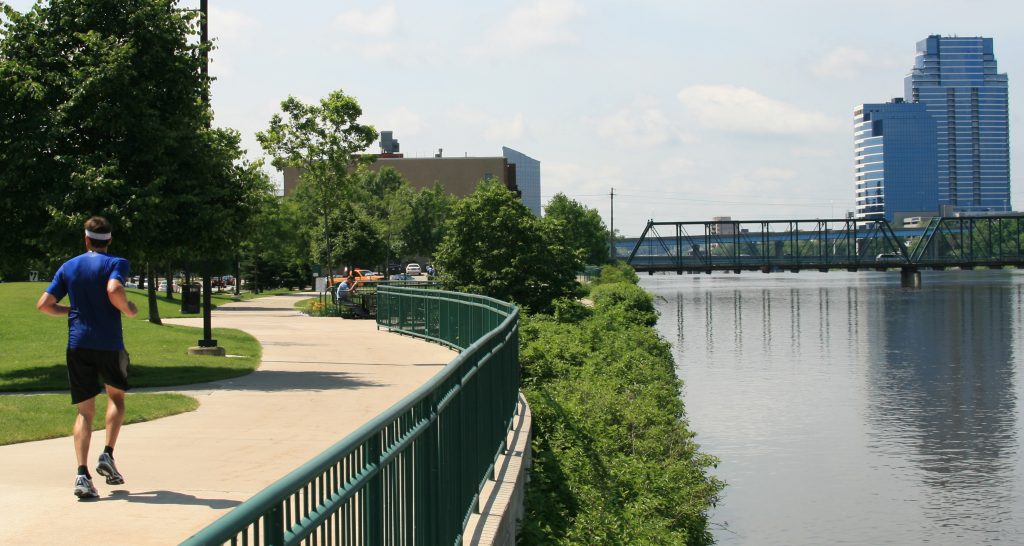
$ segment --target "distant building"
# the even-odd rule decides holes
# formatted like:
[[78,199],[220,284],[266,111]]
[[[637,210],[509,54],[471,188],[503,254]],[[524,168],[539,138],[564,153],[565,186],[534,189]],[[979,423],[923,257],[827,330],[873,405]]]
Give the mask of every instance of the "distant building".
[[937,142],[936,123],[924,104],[908,103],[898,98],[888,103],[859,105],[854,112],[856,204],[854,218],[884,219],[900,225],[906,217],[934,216],[939,213],[937,174],[938,165],[936,152]]
[[1010,211],[1010,180],[1008,86],[1008,75],[998,73],[992,38],[931,35],[918,43],[914,66],[905,78],[905,98],[908,102],[921,103],[936,120],[938,177],[937,184],[939,204],[958,212]]
[[508,147],[503,146],[502,151],[505,158],[516,167],[516,181],[521,194],[522,201],[537,217],[541,216],[541,181],[540,162],[522,153]]
[[710,226],[710,233],[720,235],[732,235],[737,233],[735,223],[733,223],[730,216],[716,216],[712,218],[712,223]]
[[[520,164],[532,176],[536,178],[536,215],[539,210],[539,162],[508,148],[502,149],[516,154],[514,159],[503,157],[444,157],[441,149],[434,157],[422,158],[408,158],[399,152],[399,144],[391,131],[381,131],[381,154],[374,154],[374,161],[367,166],[374,172],[384,167],[392,167],[407,180],[412,188],[419,189],[431,187],[438,182],[447,192],[458,197],[464,197],[473,193],[480,181],[487,179],[496,180],[526,201],[518,183],[518,173]],[[300,169],[287,167],[283,170],[284,194],[291,195],[298,184],[301,173]]]

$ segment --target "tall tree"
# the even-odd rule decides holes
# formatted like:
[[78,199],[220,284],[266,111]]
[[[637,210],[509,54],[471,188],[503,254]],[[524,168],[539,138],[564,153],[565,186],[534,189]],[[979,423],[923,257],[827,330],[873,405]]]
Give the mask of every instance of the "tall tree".
[[427,257],[433,257],[445,233],[446,220],[451,213],[457,200],[454,196],[446,192],[440,184],[435,183],[433,187],[420,189],[413,197],[410,204],[409,219],[402,231],[401,236],[406,245],[406,249],[410,254]]
[[582,264],[602,264],[608,260],[608,230],[597,211],[569,198],[561,193],[557,193],[546,206],[544,220],[554,224],[553,228],[563,240],[565,246],[577,255]]
[[257,133],[257,138],[263,148],[273,159],[272,164],[278,168],[292,167],[301,169],[300,186],[308,186],[300,198],[307,201],[303,208],[313,215],[307,222],[319,221],[323,230],[320,239],[328,270],[333,270],[333,248],[331,218],[347,200],[346,195],[354,191],[348,173],[361,159],[356,155],[367,148],[378,136],[374,127],[357,123],[362,111],[357,101],[340,90],[335,90],[316,104],[306,104],[291,96],[281,103],[281,113],[274,114],[266,131]]
[[533,312],[543,312],[550,309],[553,301],[560,297],[575,295],[579,285],[575,280],[576,260],[551,229],[534,216],[518,197],[497,181],[484,181],[474,193],[456,204],[446,227],[447,232],[437,251],[436,261],[442,282],[455,288],[515,302]]
[[0,48],[0,75],[5,99],[0,107],[0,141],[12,161],[0,165],[0,185],[13,191],[13,198],[5,202],[34,228],[27,235],[29,246],[41,249],[54,261],[76,248],[80,238],[75,228],[90,214],[106,214],[118,227],[118,250],[135,258],[160,259],[179,246],[173,242],[185,240],[184,233],[176,229],[178,201],[189,198],[190,186],[205,186],[209,181],[200,172],[198,180],[187,178],[210,114],[199,99],[210,83],[201,73],[200,46],[190,42],[196,14],[178,10],[167,0],[55,0],[39,4],[23,15],[6,8]]

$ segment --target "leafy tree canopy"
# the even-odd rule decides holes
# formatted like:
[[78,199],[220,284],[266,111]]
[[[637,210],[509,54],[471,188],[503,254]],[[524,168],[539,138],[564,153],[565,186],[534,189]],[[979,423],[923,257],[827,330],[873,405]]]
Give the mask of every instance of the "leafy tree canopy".
[[545,221],[555,223],[557,233],[563,240],[564,246],[571,250],[583,264],[602,264],[608,260],[608,230],[597,211],[569,198],[561,193],[557,193],[545,207]]
[[441,185],[436,183],[431,187],[422,189],[415,193],[410,204],[409,218],[402,231],[401,236],[406,245],[407,252],[413,255],[430,257],[434,255],[446,232],[446,220],[451,214],[457,200],[454,196],[446,192]]
[[[314,259],[324,260],[331,271],[334,267],[336,238],[341,236],[341,228],[354,222],[352,202],[359,201],[374,190],[360,188],[349,173],[351,168],[363,160],[358,154],[367,148],[377,137],[377,131],[371,126],[357,123],[362,111],[356,99],[337,89],[315,104],[306,104],[291,96],[281,103],[281,112],[273,116],[267,130],[256,134],[257,139],[266,152],[272,157],[272,163],[276,168],[295,167],[303,169],[295,198],[300,201],[303,227],[310,238]],[[372,238],[380,240],[380,233],[376,225],[361,225],[360,228],[373,230]],[[313,234],[317,223],[319,234]],[[347,247],[342,251],[347,254],[351,249]]]
[[548,310],[556,298],[577,293],[578,285],[575,280],[576,260],[565,248],[552,229],[534,216],[511,191],[496,181],[483,181],[473,194],[457,203],[445,227],[446,233],[438,249],[436,259],[442,282],[460,290],[482,294],[515,303],[533,311]]
[[255,202],[252,197],[267,187],[256,166],[244,164],[235,132],[207,129],[212,116],[202,100],[210,80],[202,75],[202,46],[195,43],[197,13],[177,9],[177,3],[164,0],[51,0],[21,14],[6,6],[0,28],[0,191],[0,215],[20,226],[20,235],[0,242],[0,251],[11,252],[14,265],[40,255],[53,263],[80,249],[83,219],[94,214],[106,215],[116,225],[117,252],[135,259],[165,260],[192,250],[217,248],[216,242],[237,239],[237,230]]

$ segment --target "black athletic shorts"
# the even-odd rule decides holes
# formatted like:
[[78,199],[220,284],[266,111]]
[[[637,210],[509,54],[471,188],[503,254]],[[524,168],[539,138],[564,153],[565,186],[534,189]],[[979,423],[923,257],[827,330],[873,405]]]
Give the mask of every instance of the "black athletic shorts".
[[77,404],[94,397],[103,391],[99,380],[102,375],[103,383],[122,390],[128,390],[128,373],[130,365],[129,354],[125,351],[112,351],[81,348],[68,348],[66,354],[68,375],[72,404]]

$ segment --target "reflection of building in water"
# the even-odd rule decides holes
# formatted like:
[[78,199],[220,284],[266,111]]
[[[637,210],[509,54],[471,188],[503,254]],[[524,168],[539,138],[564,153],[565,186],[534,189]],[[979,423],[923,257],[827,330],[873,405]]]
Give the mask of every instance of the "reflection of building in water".
[[978,502],[999,506],[1009,493],[1001,485],[1012,479],[1014,469],[1016,400],[1014,390],[1012,328],[1021,303],[1014,298],[1012,285],[994,286],[983,284],[936,287],[910,291],[891,288],[882,295],[882,301],[868,308],[881,314],[869,321],[873,343],[868,398],[869,423],[873,437],[872,448],[885,452],[917,451],[915,461],[923,480],[935,493],[931,500],[942,505],[942,513],[967,504],[976,515]]

